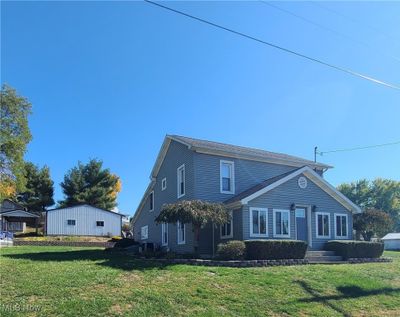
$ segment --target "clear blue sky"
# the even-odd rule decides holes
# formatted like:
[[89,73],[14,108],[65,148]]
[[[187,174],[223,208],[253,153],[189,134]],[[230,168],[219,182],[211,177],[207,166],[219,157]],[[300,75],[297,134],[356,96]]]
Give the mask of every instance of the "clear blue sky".
[[[1,81],[11,85],[32,102],[34,110],[29,122],[33,137],[26,158],[39,165],[48,164],[55,182],[56,200],[63,198],[59,185],[64,174],[80,160],[85,162],[90,158],[98,158],[122,179],[123,189],[118,199],[119,210],[132,215],[149,181],[149,175],[165,134],[178,134],[282,152],[312,159],[314,146],[328,150],[396,141],[400,140],[400,92],[332,70],[141,2],[1,2]],[[320,59],[400,85],[400,2],[335,2],[324,2],[323,7],[307,2],[273,2],[284,8],[335,31],[331,32],[258,2],[165,2],[170,6]],[[326,155],[317,159],[336,166],[325,175],[334,185],[359,179],[381,177],[400,180],[400,145],[383,148]]]

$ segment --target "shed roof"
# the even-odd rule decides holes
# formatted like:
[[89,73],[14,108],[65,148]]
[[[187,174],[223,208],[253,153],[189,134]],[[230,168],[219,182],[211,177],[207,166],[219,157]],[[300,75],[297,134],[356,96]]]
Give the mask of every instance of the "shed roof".
[[400,233],[389,233],[383,237],[382,240],[400,240]]

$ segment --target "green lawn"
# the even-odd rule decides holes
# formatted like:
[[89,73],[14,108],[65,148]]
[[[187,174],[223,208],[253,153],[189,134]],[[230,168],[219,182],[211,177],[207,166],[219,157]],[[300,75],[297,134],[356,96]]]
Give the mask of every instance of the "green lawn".
[[160,265],[155,262],[138,260],[98,249],[61,247],[27,247],[0,248],[1,299],[0,316],[186,316],[190,315],[209,316],[400,316],[400,252],[386,252],[385,256],[393,257],[393,263],[384,263],[347,265],[316,265],[262,268],[226,268],[179,265]]

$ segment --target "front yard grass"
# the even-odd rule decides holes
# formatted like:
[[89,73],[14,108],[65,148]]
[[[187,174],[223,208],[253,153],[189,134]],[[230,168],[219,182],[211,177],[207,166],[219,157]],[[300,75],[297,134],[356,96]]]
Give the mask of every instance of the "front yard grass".
[[180,265],[164,265],[156,262],[140,260],[94,248],[50,247],[21,246],[0,249],[0,316],[186,316],[190,315],[201,316],[400,316],[400,252],[385,252],[385,256],[390,256],[395,260],[391,263],[292,266],[288,267],[238,268],[207,267]]

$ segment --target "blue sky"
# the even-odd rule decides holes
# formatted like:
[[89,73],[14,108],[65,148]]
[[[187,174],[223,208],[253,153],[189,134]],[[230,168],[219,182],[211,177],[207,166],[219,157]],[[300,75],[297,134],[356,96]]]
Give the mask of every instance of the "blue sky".
[[[81,161],[86,162],[90,158],[101,158],[106,166],[121,177],[123,185],[118,201],[120,210],[132,215],[148,183],[151,169],[165,134],[178,134],[287,153],[312,159],[314,146],[318,145],[321,151],[396,141],[400,140],[400,92],[347,75],[169,12],[143,2],[1,2],[1,82],[10,84],[34,104],[30,125],[33,136],[26,158],[37,164],[50,166],[57,200],[63,198],[59,185],[66,171]],[[183,2],[164,2],[170,6],[302,53],[400,85],[400,2],[324,2],[320,5],[304,2],[274,2],[274,4],[321,25],[324,29],[259,2]],[[364,178],[384,177],[400,180],[400,145],[367,150],[327,154],[317,160],[336,166],[325,175],[333,185]]]

